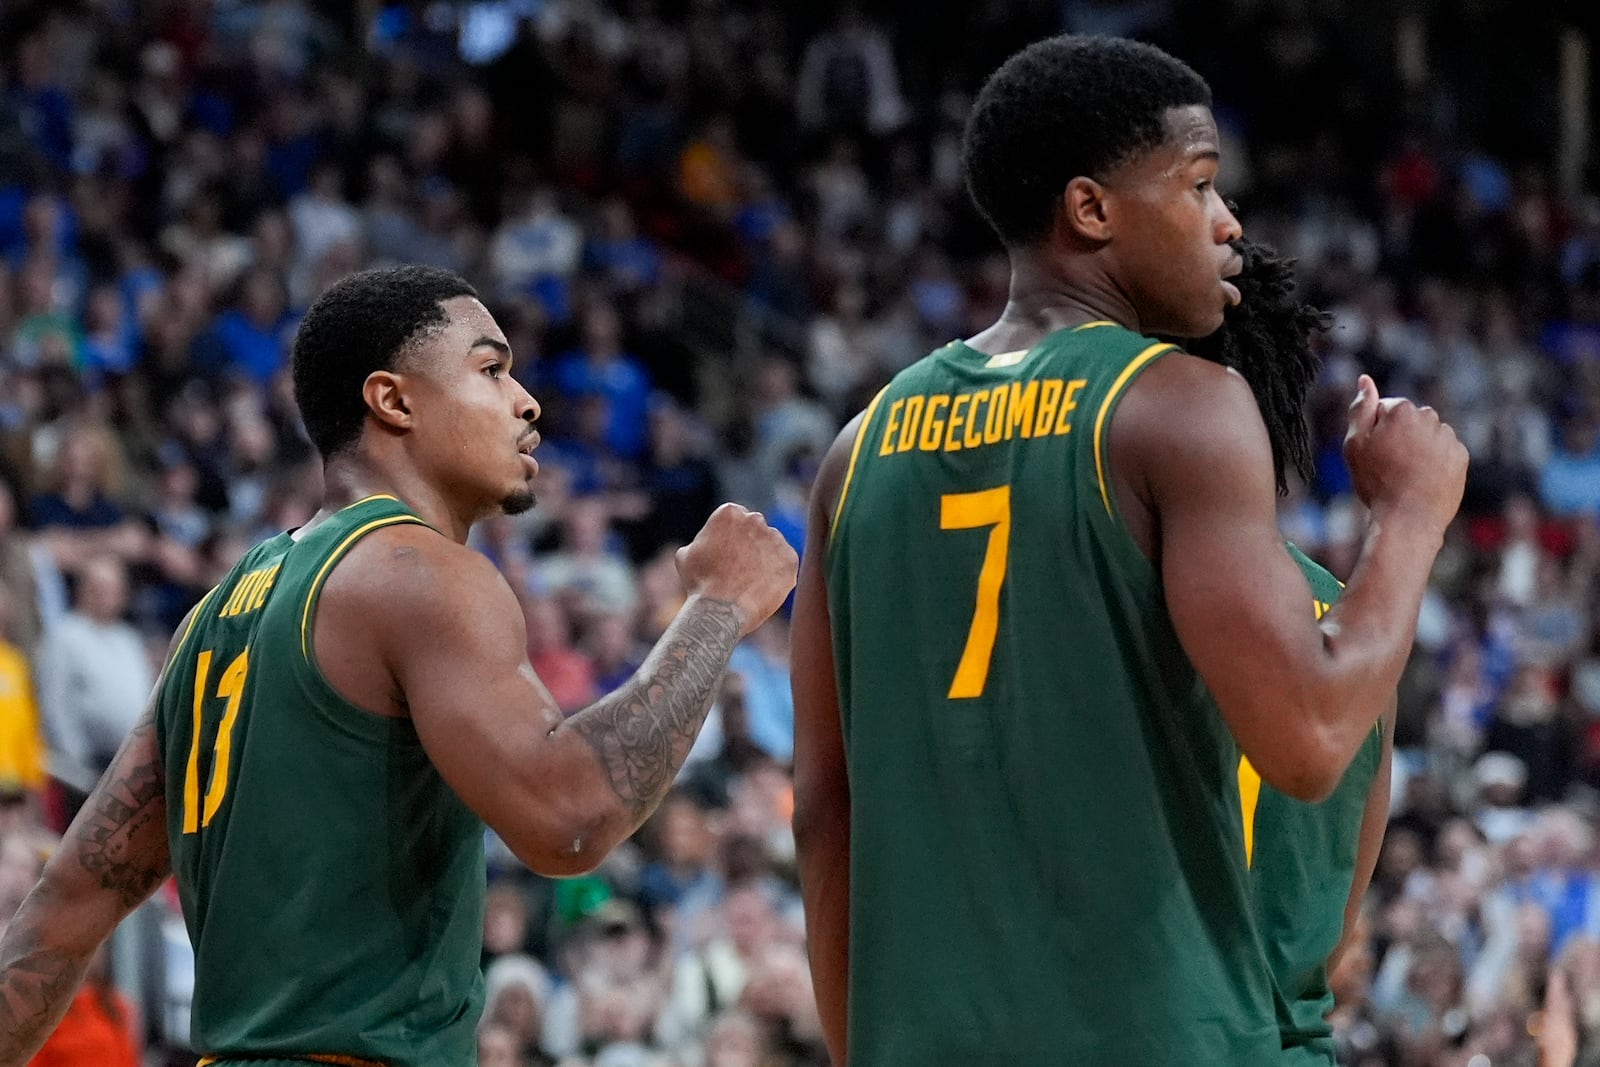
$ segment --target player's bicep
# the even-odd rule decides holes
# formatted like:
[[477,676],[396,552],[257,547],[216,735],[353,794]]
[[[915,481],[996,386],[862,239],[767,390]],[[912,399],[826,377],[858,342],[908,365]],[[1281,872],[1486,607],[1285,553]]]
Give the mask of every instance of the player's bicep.
[[1143,440],[1132,445],[1150,489],[1158,526],[1158,551],[1167,608],[1182,645],[1215,699],[1240,745],[1264,779],[1292,794],[1303,791],[1295,780],[1302,774],[1296,713],[1312,681],[1322,639],[1305,601],[1310,595],[1303,575],[1285,551],[1277,524],[1270,444],[1247,385],[1235,375],[1189,361],[1165,382],[1155,377],[1151,389],[1132,389],[1118,414],[1119,424],[1127,414]]
[[404,581],[386,591],[387,619],[378,625],[380,652],[394,677],[421,742],[441,776],[470,808],[510,841],[527,833],[528,807],[526,793],[529,765],[540,740],[562,720],[557,707],[527,661],[525,621],[514,593],[486,559],[459,559],[421,561]]

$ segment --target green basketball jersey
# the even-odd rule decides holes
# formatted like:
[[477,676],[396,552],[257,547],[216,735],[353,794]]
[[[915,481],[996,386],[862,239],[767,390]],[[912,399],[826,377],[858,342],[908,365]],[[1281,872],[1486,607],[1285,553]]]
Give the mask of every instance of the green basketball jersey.
[[[1381,725],[1369,736],[1331,796],[1315,804],[1302,803],[1267,786],[1246,760],[1241,760],[1239,772],[1247,851],[1262,943],[1282,999],[1278,1007],[1286,1064],[1332,1067],[1336,1054],[1326,1014],[1334,1006],[1325,964],[1343,934],[1344,912],[1352,884],[1365,804],[1383,754]],[[1336,578],[1292,545],[1286,546],[1310,583],[1315,614],[1320,618],[1339,599],[1342,587]]]
[[1106,1067],[1276,1064],[1280,1048],[1271,980],[1253,929],[1237,787],[1238,750],[1172,629],[1158,575],[1119,520],[1108,469],[1107,430],[1130,381],[1173,348],[1104,322],[1053,333],[1030,350],[989,356],[955,342],[900,373],[866,412],[833,525],[827,574],[851,797],[849,1039],[851,1067],[1010,1067],[1020,1063]]
[[335,563],[362,537],[387,525],[421,522],[396,499],[385,496],[360,501],[326,520],[297,542],[285,533],[254,547],[198,607],[161,684],[157,712],[173,866],[197,965],[190,1042],[199,1053],[218,1058],[313,1055],[355,1057],[395,1067],[470,1067],[476,1057],[474,1031],[481,1009],[480,951],[485,886],[482,825],[436,773],[409,720],[383,717],[355,707],[336,694],[311,657],[312,626],[318,594]]

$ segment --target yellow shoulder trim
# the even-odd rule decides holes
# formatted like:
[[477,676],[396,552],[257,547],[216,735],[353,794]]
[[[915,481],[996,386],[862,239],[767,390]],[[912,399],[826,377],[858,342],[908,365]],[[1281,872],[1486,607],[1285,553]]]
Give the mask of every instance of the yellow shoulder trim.
[[332,567],[355,541],[375,529],[393,524],[410,523],[426,525],[413,515],[394,515],[368,522],[347,535],[322,564],[308,590],[302,616],[301,633],[303,654],[310,661],[309,636],[309,627],[312,609],[321,586]]
[[875,395],[865,410],[854,440],[846,473],[836,505],[828,539],[830,544],[838,528],[863,442],[866,436],[876,409],[888,389],[887,385]]
[[1073,328],[1073,332],[1079,332],[1085,330],[1096,328],[1117,326],[1118,324],[1108,320],[1095,320]]
[[1114,381],[1100,405],[1094,427],[1093,441],[1097,479],[1104,506],[1109,517],[1113,514],[1105,472],[1103,431],[1106,418],[1117,397],[1134,375],[1145,365],[1157,356],[1177,346],[1167,343],[1155,343],[1144,349],[1129,362]]
[[215,586],[205,594],[192,610],[179,640],[170,658],[175,660],[186,644],[207,603],[221,586]]

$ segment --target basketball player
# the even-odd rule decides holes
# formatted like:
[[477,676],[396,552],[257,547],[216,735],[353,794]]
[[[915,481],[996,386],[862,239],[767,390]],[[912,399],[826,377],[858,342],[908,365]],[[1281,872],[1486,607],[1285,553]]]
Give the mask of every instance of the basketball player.
[[1346,455],[1373,520],[1348,591],[1320,623],[1306,607],[1307,583],[1277,534],[1270,446],[1250,387],[1239,375],[1151,336],[1205,337],[1219,327],[1236,290],[1238,224],[1215,190],[1219,145],[1205,82],[1165,52],[1123,40],[1063,37],[1040,42],[1007,61],[982,90],[968,124],[968,187],[1012,256],[1011,298],[997,323],[965,342],[952,342],[900,374],[838,438],[819,473],[795,619],[797,834],[818,998],[833,1056],[856,1067],[1069,1063],[1074,1065],[1277,1064],[1282,1053],[1273,982],[1255,933],[1236,780],[1241,749],[1269,784],[1302,801],[1328,796],[1374,728],[1405,662],[1427,574],[1462,492],[1466,453],[1431,411],[1380,398],[1367,378],[1353,407]]
[[510,375],[511,354],[502,331],[465,282],[448,272],[416,267],[356,274],[332,286],[309,310],[294,342],[294,386],[307,431],[324,458],[325,507],[308,525],[253,547],[180,628],[151,704],[0,942],[0,1065],[23,1064],[64,1012],[96,945],[169,874],[175,873],[197,965],[190,1040],[207,1063],[470,1066],[474,1061],[484,897],[483,822],[535,871],[560,876],[589,870],[658,805],[697,734],[735,643],[778,608],[793,584],[794,554],[760,516],[726,504],[677,558],[688,601],[642,668],[623,689],[565,720],[528,663],[523,619],[514,592],[486,559],[463,544],[476,519],[531,507],[539,405]]
[[[1381,848],[1388,813],[1393,719],[1391,708],[1368,737],[1330,795],[1317,803],[1306,803],[1264,784],[1247,758],[1240,758],[1239,778],[1245,851],[1261,942],[1280,998],[1278,1008],[1284,1064],[1294,1067],[1335,1067],[1336,1052],[1327,1015],[1334,1005],[1328,977],[1334,958],[1351,936]],[[1292,265],[1262,246],[1243,238],[1233,244],[1242,257],[1243,269],[1233,280],[1242,295],[1239,304],[1226,310],[1223,329],[1189,346],[1191,353],[1237,370],[1252,388],[1268,438],[1279,493],[1286,492],[1288,466],[1304,480],[1312,478],[1312,450],[1304,403],[1318,368],[1311,337],[1326,326],[1326,316],[1298,299]],[[1339,580],[1292,545],[1285,546],[1310,585],[1311,612],[1320,619],[1343,594]]]

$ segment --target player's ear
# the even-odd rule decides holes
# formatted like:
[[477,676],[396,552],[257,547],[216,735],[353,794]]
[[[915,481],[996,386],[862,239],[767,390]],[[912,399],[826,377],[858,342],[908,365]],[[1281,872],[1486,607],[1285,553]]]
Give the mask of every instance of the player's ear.
[[388,370],[380,370],[370,373],[363,385],[363,398],[369,410],[382,424],[396,430],[410,429],[412,420],[405,376]]
[[1068,183],[1062,195],[1058,209],[1056,226],[1065,228],[1069,236],[1098,244],[1110,240],[1112,233],[1110,213],[1107,209],[1107,188],[1100,183],[1086,176],[1077,176]]

